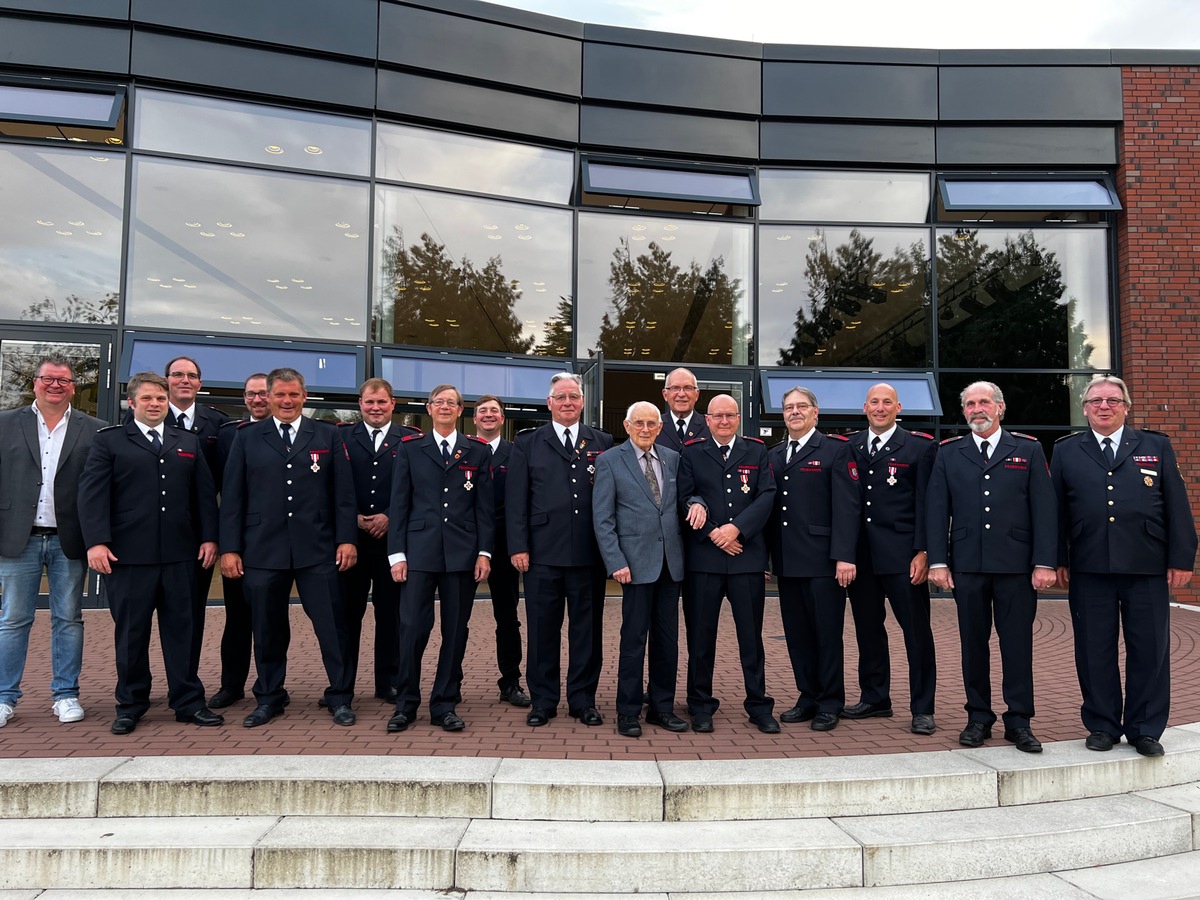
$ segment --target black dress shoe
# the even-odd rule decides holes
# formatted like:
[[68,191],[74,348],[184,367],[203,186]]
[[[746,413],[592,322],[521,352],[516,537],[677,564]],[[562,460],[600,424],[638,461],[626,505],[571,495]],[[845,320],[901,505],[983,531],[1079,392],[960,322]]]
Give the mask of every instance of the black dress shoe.
[[712,733],[714,730],[713,717],[708,714],[693,714],[692,719],[692,727],[695,732],[700,733]]
[[1014,744],[1019,751],[1029,753],[1042,753],[1042,745],[1029,728],[1006,729],[1004,733],[1004,739]]
[[331,715],[335,724],[342,726],[350,726],[355,724],[357,716],[349,704],[343,704],[331,709]]
[[871,704],[860,702],[851,706],[842,708],[840,716],[850,719],[862,719],[874,717],[892,717],[894,713],[891,704]]
[[228,707],[237,702],[243,700],[245,696],[244,692],[221,687],[209,700],[208,705],[209,709],[220,709]]
[[550,719],[556,717],[557,710],[534,706],[527,715],[527,725],[534,727],[538,727],[547,725]]
[[438,717],[432,717],[432,723],[439,726],[444,730],[448,732],[455,732],[464,730],[465,724],[463,720],[454,712],[450,712]]
[[110,729],[113,734],[118,735],[124,735],[132,733],[135,729],[138,721],[137,718],[130,716],[117,716]]
[[1139,736],[1129,741],[1137,752],[1143,756],[1152,757],[1164,756],[1164,749],[1161,743],[1157,740],[1149,736]]
[[393,703],[396,701],[398,694],[397,688],[393,686],[383,689],[377,689],[374,694],[375,698]]
[[935,721],[933,715],[929,714],[917,714],[912,717],[910,731],[915,734],[926,735],[933,735],[936,731]]
[[180,722],[191,723],[199,726],[210,727],[220,726],[224,724],[224,717],[213,712],[206,707],[202,707],[197,710],[189,714],[176,714],[176,721]]
[[815,731],[830,731],[836,728],[839,722],[839,714],[831,712],[818,712],[812,720],[810,728]]
[[780,719],[782,722],[790,724],[800,723],[811,720],[816,716],[817,712],[816,707],[802,706],[799,702],[795,705],[781,714]]
[[672,732],[685,732],[690,728],[689,724],[681,718],[677,716],[672,712],[661,713],[654,711],[648,711],[646,715],[646,723],[656,725]]
[[499,690],[499,698],[502,702],[506,702],[518,708],[527,708],[531,706],[531,700],[528,694],[523,690],[519,684],[515,684]]
[[959,735],[959,741],[960,745],[968,747],[978,747],[982,746],[984,741],[992,736],[992,728],[977,722],[971,722],[967,726]]
[[389,720],[387,724],[387,729],[388,733],[394,733],[401,732],[407,729],[411,721],[405,713],[395,713]]
[[1108,751],[1112,749],[1116,743],[1113,737],[1107,733],[1100,731],[1096,731],[1089,734],[1085,741],[1085,745],[1087,749],[1095,751]]
[[751,723],[754,724],[759,731],[765,734],[778,734],[782,732],[779,723],[772,714],[767,714],[759,717],[750,719]]
[[570,709],[569,712],[572,717],[578,719],[583,724],[589,726],[598,726],[603,723],[603,719],[598,710],[594,706],[580,709]]
[[617,730],[619,734],[629,737],[641,737],[642,730],[637,716],[630,716],[618,715],[617,724]]
[[249,728],[258,727],[268,723],[277,716],[282,714],[282,710],[277,710],[269,705],[265,704],[256,707],[244,720],[243,725]]

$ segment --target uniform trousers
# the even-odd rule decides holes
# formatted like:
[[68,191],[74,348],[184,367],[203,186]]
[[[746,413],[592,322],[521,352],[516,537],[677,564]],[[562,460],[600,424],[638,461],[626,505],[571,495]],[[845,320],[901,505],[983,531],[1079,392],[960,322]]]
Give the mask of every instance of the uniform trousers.
[[331,561],[311,566],[289,569],[244,568],[244,591],[251,610],[255,661],[258,675],[253,690],[259,705],[269,705],[277,712],[282,711],[287,695],[285,688],[288,650],[291,636],[289,611],[291,587],[295,582],[304,611],[312,623],[329,683],[324,695],[330,709],[352,703],[352,691],[348,690],[341,644],[345,632],[344,613],[336,564]]
[[358,563],[342,574],[346,629],[343,652],[349,690],[354,693],[359,662],[362,627],[369,599],[374,608],[375,631],[374,652],[374,693],[385,696],[396,685],[399,672],[399,607],[403,586],[392,579],[386,551],[386,541],[377,540],[360,530],[358,538]]
[[562,680],[560,659],[561,637],[564,615],[568,615],[568,669],[566,679],[566,691],[569,708],[578,710],[595,706],[602,661],[604,574],[598,566],[565,567],[531,564],[525,578],[528,651],[527,679],[533,707],[553,709],[559,704]]
[[435,720],[455,711],[461,668],[477,584],[472,571],[440,572],[410,571],[399,603],[399,669],[396,711],[414,719],[421,703],[420,689],[422,660],[434,623],[434,594],[439,598],[441,643],[429,704],[431,717]]
[[[1143,736],[1159,739],[1168,721],[1170,701],[1170,619],[1169,592],[1165,575],[1097,574],[1071,571],[1069,598],[1073,626],[1076,664],[1083,699],[1081,717],[1086,730],[1105,732],[1114,738],[1125,736],[1130,740]],[[1123,704],[1118,654],[1119,631],[1124,630],[1125,657],[1125,695]]]
[[713,694],[713,685],[718,625],[722,601],[728,595],[735,626],[746,695],[743,705],[748,715],[753,719],[772,712],[774,701],[766,695],[762,634],[765,600],[765,581],[762,572],[733,574],[689,572],[686,577],[684,604],[688,651],[687,694],[688,711],[693,715],[713,715],[721,703]]
[[252,648],[252,627],[250,609],[245,597],[243,579],[222,577],[225,617],[220,646],[221,671],[220,682],[221,689],[243,695],[250,668]]
[[518,608],[520,589],[520,573],[511,565],[508,554],[498,547],[492,558],[492,566],[488,581],[495,627],[496,654],[499,677],[497,683],[501,691],[519,685],[521,679],[522,645]]
[[845,590],[832,575],[816,577],[778,577],[780,612],[790,659],[799,697],[796,705],[807,712],[823,712],[839,714],[845,704],[843,641],[845,613]]
[[989,726],[997,720],[991,702],[990,643],[993,621],[999,640],[1002,665],[1002,694],[1007,707],[1003,717],[1006,729],[1028,728],[1034,713],[1032,658],[1032,633],[1036,610],[1036,592],[1032,585],[1030,573],[1008,574],[954,572],[954,593],[957,609],[968,722]]
[[908,665],[911,715],[933,714],[936,685],[936,658],[930,619],[930,597],[927,583],[912,585],[908,573],[875,574],[868,565],[859,564],[855,579],[848,588],[859,654],[858,676],[861,702],[876,706],[891,706],[889,642],[885,626],[886,614],[885,596],[890,601],[894,615],[903,632]]
[[204,568],[198,560],[193,563],[192,609],[193,627],[190,646],[191,664],[194,670],[198,671],[202,649],[208,599],[213,578],[214,567]]
[[193,560],[157,565],[113,565],[111,573],[103,576],[106,594],[113,620],[117,678],[115,694],[117,715],[139,719],[149,708],[152,681],[149,654],[153,618],[157,611],[159,635],[168,687],[168,705],[179,715],[189,715],[204,706],[204,694],[191,653],[194,626],[192,601],[195,576]]
[[672,579],[665,563],[656,582],[622,585],[623,594],[616,706],[619,715],[638,716],[641,711],[643,696],[643,670],[647,660],[647,639],[649,643],[648,666],[648,709],[661,714],[673,713],[678,670],[678,632],[680,583]]

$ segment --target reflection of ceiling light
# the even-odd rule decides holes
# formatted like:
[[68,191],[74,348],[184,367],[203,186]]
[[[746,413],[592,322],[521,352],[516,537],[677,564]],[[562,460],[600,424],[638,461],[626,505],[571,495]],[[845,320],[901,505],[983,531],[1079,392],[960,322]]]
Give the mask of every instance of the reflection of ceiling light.
[[333,226],[339,229],[345,230],[350,228],[350,223],[344,222],[336,222]]
[[279,283],[280,279],[274,278],[270,278],[266,280],[269,283],[275,284]]
[[287,285],[279,284],[275,284],[276,289],[285,290],[289,289]]
[[191,284],[185,284],[182,286],[186,289],[195,289],[197,285]]
[[518,235],[518,239],[526,241],[531,240],[533,236],[528,234],[522,234]]
[[542,281],[535,281],[532,283],[536,286],[544,286],[546,282]]
[[542,293],[547,292],[547,288],[538,288],[537,287],[536,292]]
[[36,220],[37,224],[44,226],[53,226],[54,223],[47,220],[40,219]]
[[819,241],[822,240],[822,233],[818,230],[813,233],[809,235],[807,239],[811,242]]
[[302,290],[312,290],[313,286],[311,285],[305,284],[300,286],[301,291]]
[[789,283],[785,281],[781,282],[775,282],[776,286],[781,287],[786,287]]
[[502,240],[502,235],[496,234],[488,234],[488,238],[492,240]]
[[902,289],[898,287],[889,290],[889,293],[895,294],[902,293]]
[[105,143],[112,145],[119,145],[123,143],[121,138],[117,137],[109,137],[105,139]]
[[673,231],[677,230],[678,226],[674,224],[667,224],[662,228],[666,231]]
[[104,163],[109,161],[109,158],[104,156],[91,156],[90,159],[94,161]]
[[635,224],[631,226],[631,230],[637,232],[646,231],[647,226],[643,224]]
[[654,285],[655,288],[662,288],[666,286],[666,283],[662,282],[655,282]]
[[787,241],[792,239],[792,236],[789,234],[783,234],[775,236],[777,241]]
[[200,235],[207,238],[215,237],[215,233],[208,231],[200,231]]
[[158,286],[163,289],[172,289],[174,285],[164,283],[160,283]]
[[245,236],[245,232],[232,232],[232,231],[228,233],[230,237],[237,238],[241,238]]
[[255,325],[262,325],[261,321],[257,320],[251,320],[250,324]]
[[63,236],[71,236],[73,233],[67,230],[56,230],[56,234]]
[[344,236],[351,239],[356,239],[360,237],[359,233],[353,232],[344,232]]
[[89,230],[85,233],[91,236],[100,236],[104,232],[97,230]]
[[217,227],[226,228],[231,228],[233,223],[217,221],[216,223]]
[[668,241],[674,241],[676,238],[672,235],[663,235],[658,239],[665,242]]
[[75,227],[83,227],[85,223],[80,220],[69,220],[68,224]]
[[413,282],[418,285],[425,285],[427,282],[424,280],[417,279]]
[[527,224],[518,224],[514,226],[515,230],[520,231],[526,231],[530,228]]
[[898,286],[902,288],[906,288],[912,285],[912,281],[902,281],[898,282]]
[[305,152],[311,155],[320,155],[324,152],[319,146],[313,145],[309,145],[303,148]]
[[488,224],[483,226],[485,230],[492,231],[498,230],[499,226],[495,224]]
[[176,283],[184,283],[186,279],[179,277],[174,277],[173,276],[172,281]]
[[643,241],[646,239],[645,235],[640,234],[632,235],[631,239],[637,241]]
[[957,227],[954,232],[953,239],[957,241],[965,241],[970,240],[971,236],[970,232],[966,229],[962,227]]
[[198,222],[185,222],[185,225],[190,228],[200,228],[202,223]]
[[156,277],[151,276],[147,277],[147,281],[155,283],[156,283],[160,281],[160,279]]
[[773,293],[784,293],[783,288],[772,288],[771,291]]
[[886,286],[886,282],[881,280],[879,281],[875,281],[871,282],[871,285],[876,288],[882,288]]
[[302,284],[304,283],[304,279],[298,278],[293,278],[292,277],[291,282],[297,284]]
[[279,155],[284,153],[283,148],[277,145],[269,145],[265,147],[265,151],[273,155]]

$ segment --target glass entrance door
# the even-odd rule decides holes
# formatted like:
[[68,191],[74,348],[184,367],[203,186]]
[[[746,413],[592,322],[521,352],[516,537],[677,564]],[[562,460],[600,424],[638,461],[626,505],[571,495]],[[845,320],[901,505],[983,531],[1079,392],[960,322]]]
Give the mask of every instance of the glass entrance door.
[[[676,366],[671,365],[649,366],[629,366],[613,362],[605,364],[603,376],[604,400],[602,427],[612,434],[617,443],[626,439],[623,421],[628,407],[638,401],[649,401],[662,410],[666,410],[667,404],[663,394],[667,376]],[[753,379],[748,371],[733,368],[692,366],[687,368],[696,375],[699,393],[695,408],[701,415],[705,411],[710,400],[720,394],[729,394],[738,402],[742,417],[742,434],[753,437],[758,437],[758,413],[753,392]]]

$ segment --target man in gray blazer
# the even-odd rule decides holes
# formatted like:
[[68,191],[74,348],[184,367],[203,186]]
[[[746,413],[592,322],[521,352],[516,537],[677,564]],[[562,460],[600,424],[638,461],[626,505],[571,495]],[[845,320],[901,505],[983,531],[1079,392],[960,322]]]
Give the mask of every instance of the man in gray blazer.
[[65,724],[85,718],[78,697],[83,644],[81,605],[86,575],[86,555],[77,508],[77,485],[95,433],[107,424],[70,406],[75,390],[74,372],[67,358],[47,356],[38,363],[33,380],[35,400],[31,406],[0,413],[0,591],[4,597],[0,609],[0,728],[9,721],[22,694],[20,689],[42,576],[48,577],[51,620],[52,673],[51,690],[54,714]]
[[688,730],[688,724],[673,713],[678,664],[678,610],[684,560],[676,487],[680,454],[654,442],[663,426],[659,410],[652,403],[640,402],[630,406],[623,424],[631,439],[597,458],[593,502],[593,523],[606,572],[622,585],[623,597],[617,693],[618,733],[631,737],[641,736],[639,716],[642,704],[642,675],[649,635],[648,722],[676,732]]

